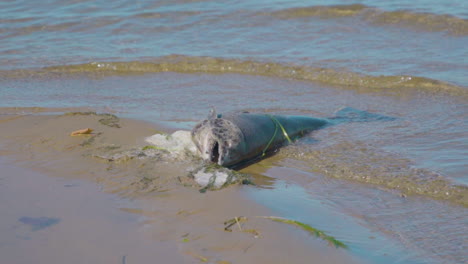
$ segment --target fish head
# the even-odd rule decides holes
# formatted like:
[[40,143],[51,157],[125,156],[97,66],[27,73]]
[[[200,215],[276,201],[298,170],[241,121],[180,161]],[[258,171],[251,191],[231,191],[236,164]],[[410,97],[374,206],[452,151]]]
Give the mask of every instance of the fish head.
[[225,167],[233,165],[243,160],[245,149],[245,143],[244,136],[239,127],[229,120],[221,118],[213,118],[204,120],[197,124],[192,130],[192,139],[200,152],[203,160],[215,163]]

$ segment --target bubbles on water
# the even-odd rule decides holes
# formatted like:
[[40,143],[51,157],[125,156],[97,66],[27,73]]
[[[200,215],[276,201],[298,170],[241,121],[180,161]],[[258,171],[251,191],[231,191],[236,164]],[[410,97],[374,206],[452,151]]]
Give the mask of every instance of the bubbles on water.
[[92,62],[89,64],[95,66],[99,69],[113,70],[117,70],[117,66],[111,63],[102,63],[96,62]]

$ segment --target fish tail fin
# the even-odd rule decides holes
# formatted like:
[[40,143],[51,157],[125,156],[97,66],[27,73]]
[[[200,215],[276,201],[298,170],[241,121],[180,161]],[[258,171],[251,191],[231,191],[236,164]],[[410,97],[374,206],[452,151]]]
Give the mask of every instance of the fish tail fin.
[[362,122],[383,121],[392,121],[396,120],[396,118],[379,114],[373,113],[366,111],[361,110],[350,107],[345,107],[343,108],[342,108],[336,112],[335,117],[331,118],[331,119],[342,122]]

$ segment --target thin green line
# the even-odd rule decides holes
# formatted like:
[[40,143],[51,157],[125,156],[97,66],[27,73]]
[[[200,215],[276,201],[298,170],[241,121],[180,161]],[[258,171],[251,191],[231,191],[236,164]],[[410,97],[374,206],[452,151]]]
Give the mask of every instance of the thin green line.
[[265,148],[264,149],[262,153],[262,157],[266,155],[265,154],[268,149],[271,145],[276,136],[278,130],[278,126],[282,131],[284,136],[288,141],[290,143],[292,142],[285,129],[281,123],[273,116],[271,115],[266,115],[269,116],[275,125],[275,129],[274,133],[272,137]]
[[283,133],[283,134],[290,144],[292,142],[285,129],[281,123],[274,117],[270,115],[270,119],[271,117],[275,123],[280,127]]

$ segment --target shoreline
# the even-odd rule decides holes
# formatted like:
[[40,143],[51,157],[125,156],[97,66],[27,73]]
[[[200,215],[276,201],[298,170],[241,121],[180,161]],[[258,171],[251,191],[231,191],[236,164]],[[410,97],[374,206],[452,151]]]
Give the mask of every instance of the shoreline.
[[[111,124],[118,124],[119,128],[99,121],[104,117],[99,115],[49,115],[54,109],[40,110],[48,114],[32,115],[18,115],[17,113],[26,109],[14,108],[6,115],[7,109],[3,109],[0,119],[2,130],[0,137],[0,157],[5,156],[13,170],[28,170],[31,175],[66,181],[85,181],[86,185],[99,186],[103,191],[95,190],[93,195],[115,195],[117,203],[130,200],[131,206],[126,208],[119,208],[119,213],[134,219],[131,225],[122,225],[136,242],[129,250],[139,249],[140,244],[166,248],[163,252],[168,253],[167,263],[184,259],[184,263],[285,263],[301,263],[312,260],[316,263],[355,263],[357,259],[348,252],[327,246],[326,242],[283,224],[255,219],[243,224],[243,230],[256,230],[256,232],[240,232],[241,228],[232,228],[232,232],[223,231],[223,222],[238,216],[247,216],[270,215],[271,211],[243,196],[242,186],[232,186],[220,191],[214,191],[203,194],[199,193],[197,188],[183,186],[177,178],[183,176],[185,172],[180,164],[157,163],[143,160],[131,160],[119,162],[112,162],[96,159],[93,155],[110,147],[123,149],[138,146],[143,146],[145,137],[155,134],[160,129],[149,123],[127,119],[112,120]],[[89,127],[94,130],[93,134],[74,137],[70,136],[71,131]],[[66,225],[64,221],[40,231],[52,236],[60,225]],[[53,195],[43,190],[44,186],[35,186],[35,191],[46,197]],[[153,259],[155,252],[146,252],[147,262]],[[69,263],[81,256],[71,254]],[[109,238],[102,241],[111,243],[113,238]],[[103,215],[105,221],[111,221],[108,216]],[[105,204],[111,207],[115,201]],[[34,254],[42,255],[39,249]],[[129,255],[126,263],[131,263]],[[96,210],[93,214],[102,215]],[[77,203],[70,206],[82,206]],[[18,197],[11,197],[14,201]]]

